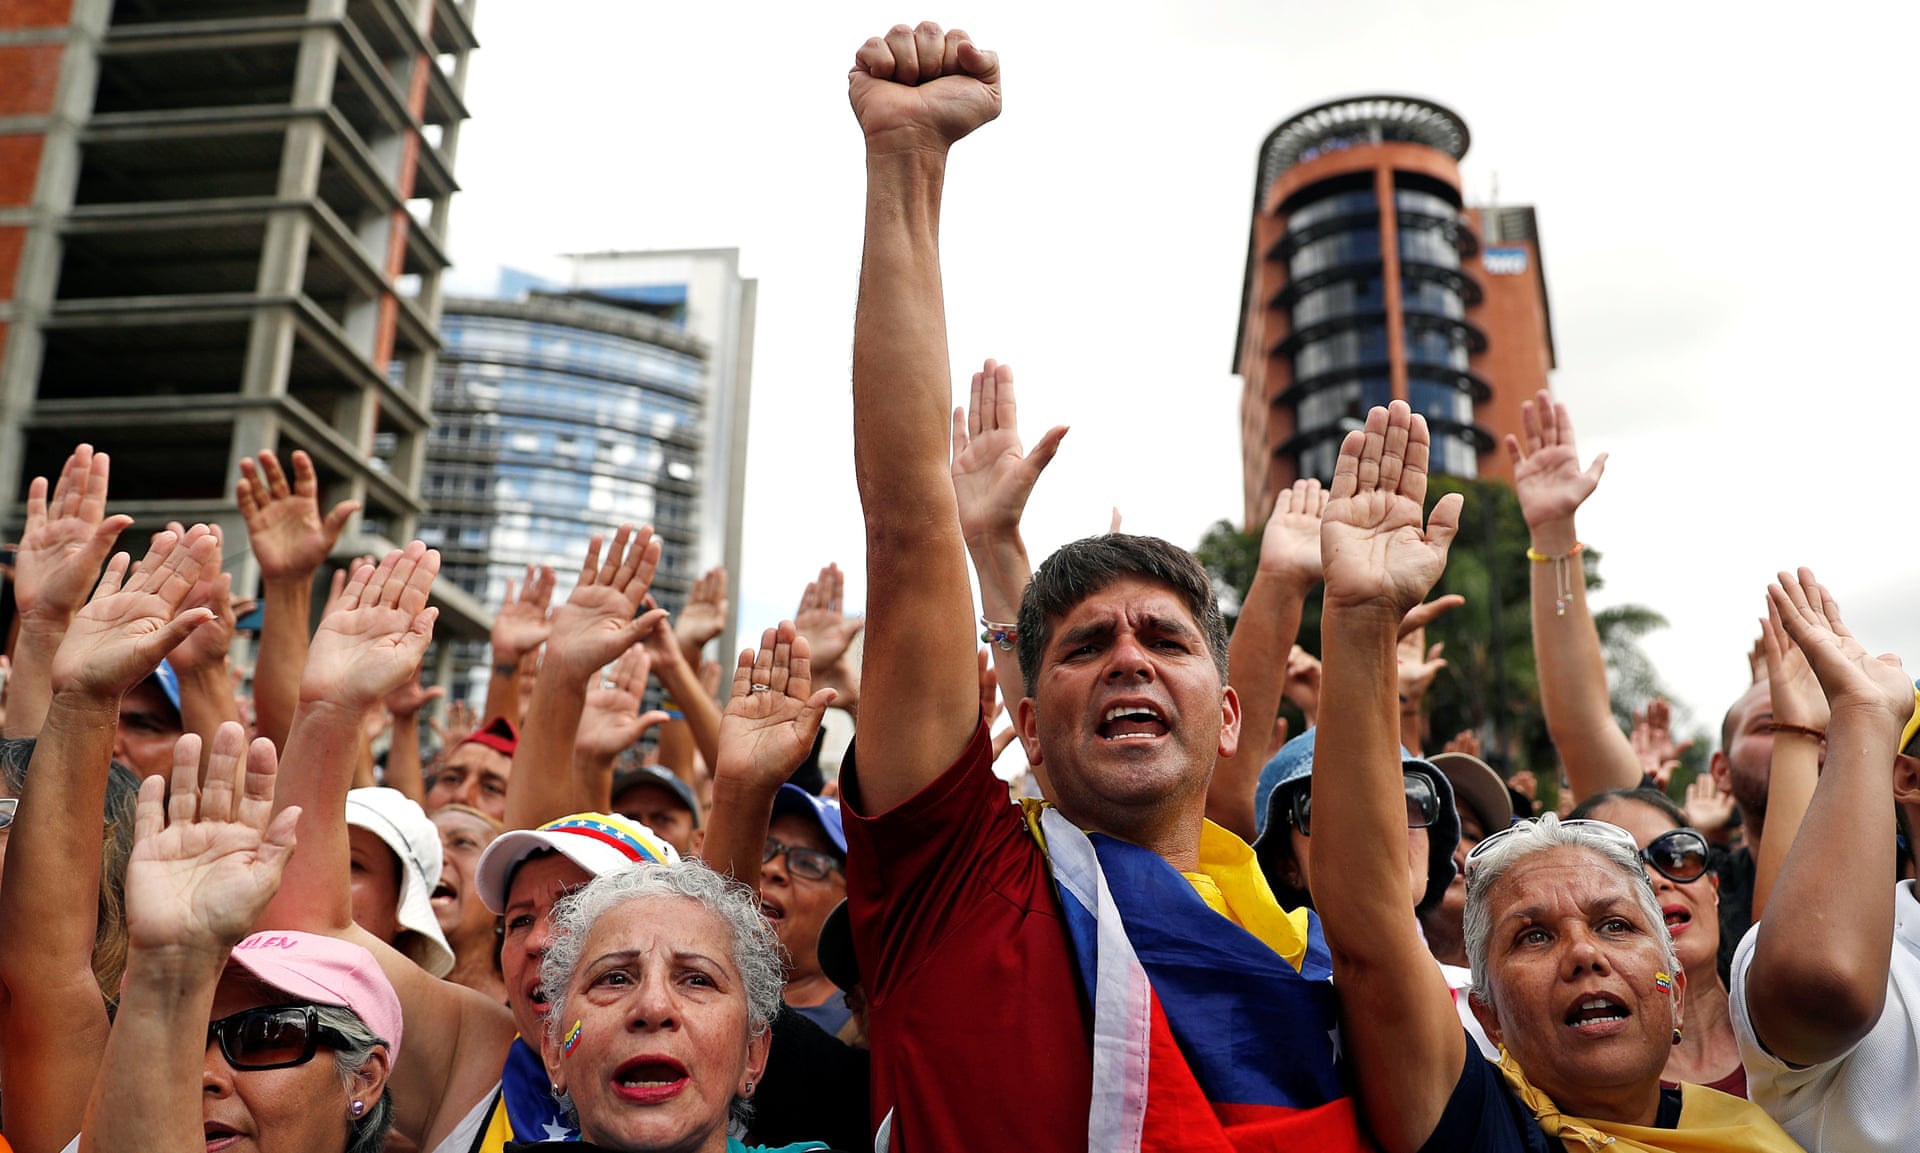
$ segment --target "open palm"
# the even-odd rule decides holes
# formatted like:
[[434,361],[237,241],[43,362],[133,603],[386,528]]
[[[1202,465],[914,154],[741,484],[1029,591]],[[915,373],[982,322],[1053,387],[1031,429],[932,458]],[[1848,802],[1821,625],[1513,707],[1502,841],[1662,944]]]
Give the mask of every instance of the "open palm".
[[1430,526],[1423,528],[1422,513],[1430,439],[1423,417],[1413,414],[1403,402],[1395,401],[1389,409],[1374,408],[1368,415],[1364,432],[1351,433],[1342,448],[1330,494],[1322,516],[1322,551],[1327,605],[1383,607],[1394,612],[1396,621],[1420,603],[1444,570],[1448,547],[1457,528],[1462,498],[1452,493],[1435,507]]
[[743,651],[735,671],[732,693],[721,719],[717,776],[775,784],[785,782],[810,753],[826,707],[835,699],[833,689],[812,690],[808,641],[797,633],[792,622],[782,622],[777,628],[765,630],[758,652]]
[[416,677],[438,613],[426,605],[439,565],[439,554],[415,540],[404,550],[391,551],[377,568],[360,567],[352,576],[313,636],[301,684],[302,701],[322,701],[355,708],[370,707]]
[[196,526],[184,537],[169,531],[158,534],[146,557],[129,572],[125,553],[113,559],[92,598],[74,618],[54,656],[50,678],[57,688],[118,696],[153,672],[163,658],[197,627],[210,620],[211,612],[205,608],[181,609],[205,568],[218,563],[217,543],[204,526]]
[[1854,638],[1841,619],[1838,605],[1809,569],[1801,567],[1796,574],[1780,573],[1776,584],[1769,587],[1769,599],[1789,635],[1804,654],[1835,713],[1845,704],[1883,709],[1891,716],[1896,732],[1911,715],[1915,703],[1914,682],[1894,655],[1873,656]]

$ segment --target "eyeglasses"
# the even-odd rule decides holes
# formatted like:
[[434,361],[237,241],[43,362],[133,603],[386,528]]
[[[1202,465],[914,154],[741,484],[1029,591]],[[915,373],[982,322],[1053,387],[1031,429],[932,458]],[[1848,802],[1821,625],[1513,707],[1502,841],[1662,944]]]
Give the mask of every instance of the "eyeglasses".
[[18,798],[0,799],[0,830],[7,830],[15,820],[18,803]]
[[[1538,820],[1523,820],[1490,835],[1469,851],[1465,859],[1465,874],[1470,884],[1477,868],[1492,848],[1517,835],[1534,833],[1538,827]],[[1631,834],[1619,826],[1599,820],[1582,819],[1558,822],[1558,827],[1564,829],[1579,829],[1600,835],[1619,843],[1637,856],[1640,851]]]
[[[1408,772],[1403,774],[1408,829],[1431,827],[1439,818],[1440,800],[1430,780],[1422,774]],[[1303,836],[1310,836],[1311,791],[1304,789],[1296,793],[1292,800],[1291,821]]]
[[347,1048],[352,1042],[343,1033],[319,1023],[317,1009],[310,1004],[248,1009],[210,1022],[208,1026],[208,1045],[217,1039],[227,1064],[235,1070],[268,1070],[298,1066],[311,1060],[322,1043],[334,1048]]
[[785,844],[769,837],[765,843],[762,864],[770,863],[783,854],[787,856],[787,867],[793,875],[811,881],[825,881],[833,870],[840,867],[839,862],[832,854],[800,846]]
[[1689,883],[1697,880],[1706,873],[1708,866],[1708,842],[1702,833],[1688,828],[1677,828],[1656,838],[1639,852],[1640,859],[1660,874],[1677,883]]

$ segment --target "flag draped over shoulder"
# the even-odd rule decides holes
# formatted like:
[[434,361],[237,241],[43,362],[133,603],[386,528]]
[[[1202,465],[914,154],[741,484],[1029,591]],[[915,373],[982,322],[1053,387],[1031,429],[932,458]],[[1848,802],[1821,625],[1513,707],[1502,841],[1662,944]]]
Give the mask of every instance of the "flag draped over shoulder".
[[1308,917],[1308,940],[1298,968],[1264,942],[1208,907],[1185,877],[1152,851],[1099,834],[1086,835],[1049,806],[1038,819],[1081,975],[1093,1012],[1093,1099],[1089,1123],[1089,1149],[1103,1153],[1155,1153],[1178,1150],[1231,1153],[1309,1149],[1340,1153],[1370,1149],[1339,1073],[1338,1019],[1329,956],[1316,918]]

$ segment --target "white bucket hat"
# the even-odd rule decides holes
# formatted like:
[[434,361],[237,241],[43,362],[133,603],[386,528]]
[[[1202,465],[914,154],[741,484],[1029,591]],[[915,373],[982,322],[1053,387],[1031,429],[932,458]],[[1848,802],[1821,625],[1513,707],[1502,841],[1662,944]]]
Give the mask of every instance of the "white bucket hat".
[[403,931],[395,946],[433,977],[444,977],[454,966],[454,956],[442,933],[430,901],[432,892],[439,882],[443,860],[439,831],[420,805],[395,789],[380,787],[350,789],[345,806],[348,826],[366,829],[382,839],[400,863],[400,887],[398,919]]

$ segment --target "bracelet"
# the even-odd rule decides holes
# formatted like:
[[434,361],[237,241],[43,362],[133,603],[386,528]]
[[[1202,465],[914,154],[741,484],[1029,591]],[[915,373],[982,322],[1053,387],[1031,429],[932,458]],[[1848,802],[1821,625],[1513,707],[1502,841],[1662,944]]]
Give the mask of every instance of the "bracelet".
[[495,674],[505,676],[516,676],[519,670],[519,665],[517,661],[513,663],[493,663],[492,670]]
[[[1571,559],[1584,551],[1584,543],[1577,541],[1567,553],[1551,557],[1545,555],[1530,546],[1526,551],[1527,558],[1534,563],[1552,563],[1554,567],[1555,583],[1555,607],[1557,616],[1564,616],[1566,609],[1572,598]],[[1582,574],[1584,580],[1584,568]]]
[[1824,730],[1808,726],[1782,722],[1770,722],[1767,728],[1770,733],[1791,733],[1805,736],[1817,740],[1824,741],[1827,735]]
[[1013,651],[1018,639],[1017,624],[993,622],[982,616],[980,622],[984,629],[979,639],[984,643],[995,645],[1002,651]]

